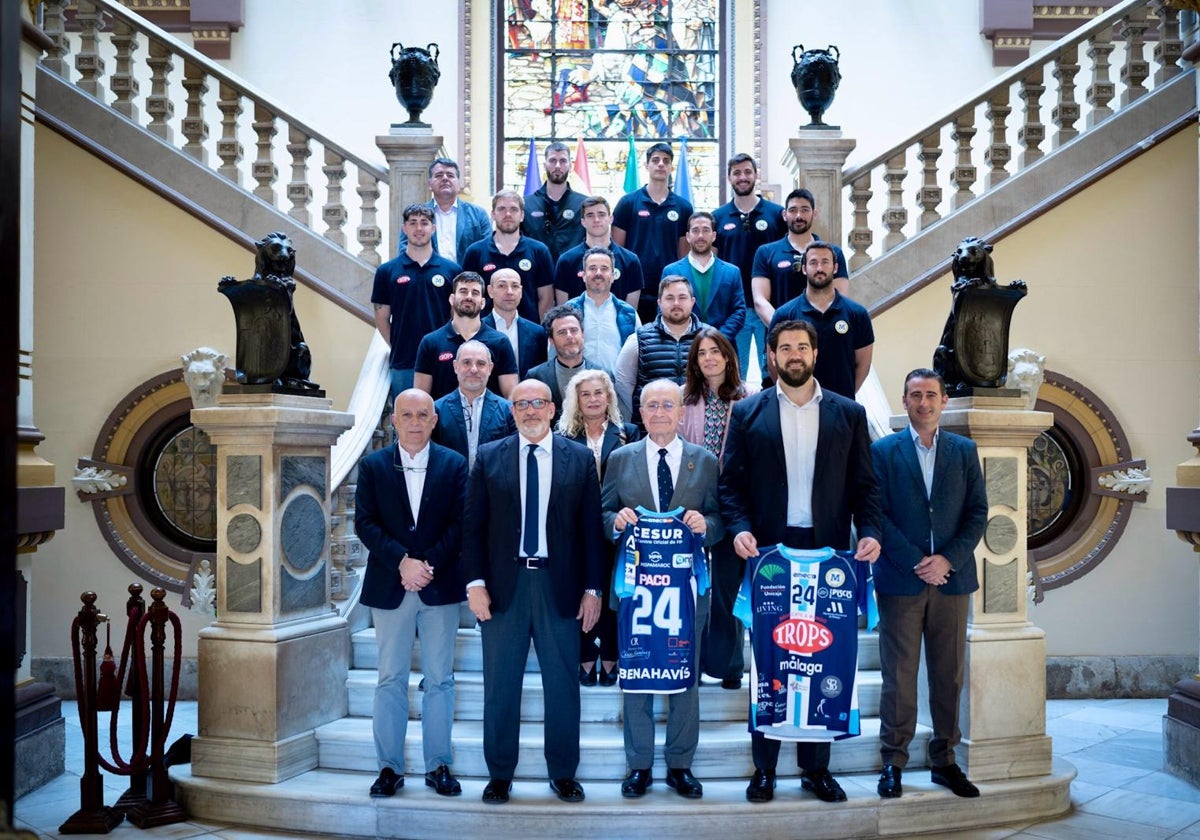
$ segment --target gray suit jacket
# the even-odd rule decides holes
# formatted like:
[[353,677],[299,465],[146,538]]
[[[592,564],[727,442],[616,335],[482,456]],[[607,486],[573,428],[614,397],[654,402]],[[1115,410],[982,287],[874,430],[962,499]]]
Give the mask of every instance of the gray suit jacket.
[[[613,451],[607,462],[601,496],[604,529],[606,536],[615,541],[613,525],[617,513],[624,507],[636,508],[639,504],[651,509],[654,505],[654,496],[647,464],[646,447],[654,444],[646,438],[618,448]],[[716,458],[702,447],[683,441],[682,461],[669,507],[700,511],[706,521],[705,545],[711,546],[720,540],[725,533],[718,496],[718,466]]]

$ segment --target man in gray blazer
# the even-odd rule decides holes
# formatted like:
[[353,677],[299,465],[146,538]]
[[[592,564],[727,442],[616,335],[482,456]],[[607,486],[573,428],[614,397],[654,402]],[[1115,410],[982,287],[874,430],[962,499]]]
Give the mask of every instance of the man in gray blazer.
[[[615,450],[608,460],[601,496],[605,532],[615,540],[638,519],[636,507],[665,511],[683,508],[682,521],[695,534],[703,534],[706,547],[721,540],[724,530],[719,511],[717,460],[710,452],[677,436],[683,405],[681,387],[666,378],[647,384],[641,392],[640,406],[648,437]],[[670,694],[665,751],[668,785],[686,798],[701,798],[704,789],[690,770],[699,735],[698,686],[695,682],[683,692]],[[624,737],[629,772],[620,789],[626,798],[643,796],[652,781],[654,742],[653,694],[624,692]],[[699,644],[708,613],[709,595],[697,597],[694,641],[697,664],[699,660]]]
[[917,683],[922,639],[929,677],[929,703],[934,733],[928,747],[932,781],[965,798],[980,795],[955,762],[954,747],[959,742],[958,709],[964,672],[965,644],[970,593],[978,589],[974,551],[983,535],[989,506],[974,441],[939,429],[940,416],[948,400],[943,379],[931,369],[916,369],[906,376],[903,401],[911,426],[876,442],[871,451],[882,499],[882,550],[874,571],[880,616],[879,645],[883,681],[880,707],[882,772],[876,789],[883,799],[902,796],[901,777],[917,721]]

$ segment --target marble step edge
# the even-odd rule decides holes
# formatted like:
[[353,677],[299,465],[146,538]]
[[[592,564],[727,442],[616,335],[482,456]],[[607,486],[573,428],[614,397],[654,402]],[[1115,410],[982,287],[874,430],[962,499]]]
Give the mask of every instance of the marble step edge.
[[[748,702],[748,689],[745,681],[742,689],[728,690],[714,684],[702,684],[700,690],[700,712],[704,720],[745,720]],[[597,686],[581,687],[581,719],[585,721],[615,721],[621,719],[621,694],[618,687]],[[483,680],[481,672],[467,671],[455,674],[456,703],[455,720],[481,720],[483,711]],[[355,669],[350,671],[346,681],[349,715],[367,717],[373,715],[374,693],[378,680],[378,671],[366,669]],[[877,715],[883,679],[878,671],[859,672],[857,683],[860,712],[864,717]],[[543,719],[544,703],[541,681],[537,673],[527,673],[523,682],[522,705],[522,721],[538,721]],[[419,688],[421,675],[413,671],[409,678],[409,698],[410,718],[418,718],[422,694]],[[660,701],[661,712],[665,715],[665,705]]]
[[[482,656],[479,630],[472,628],[460,628],[457,633],[454,666],[456,672],[477,671],[482,670]],[[352,668],[374,669],[378,667],[378,651],[375,639],[375,627],[370,627],[353,633],[352,638]],[[859,671],[879,670],[878,636],[876,632],[859,629]],[[526,667],[527,673],[540,671],[536,655],[531,645]],[[420,670],[420,640],[414,645],[413,670]],[[748,640],[744,646],[744,660],[748,666],[750,659]]]
[[724,840],[743,835],[751,826],[756,837],[866,838],[978,829],[1047,819],[1068,812],[1074,766],[1056,757],[1050,775],[982,783],[980,799],[961,799],[930,783],[923,771],[906,773],[904,797],[885,801],[875,795],[875,773],[838,776],[849,801],[830,806],[801,791],[795,780],[781,780],[774,802],[754,805],[744,800],[745,780],[707,781],[702,800],[682,800],[657,780],[646,797],[635,801],[621,799],[617,781],[585,783],[586,801],[570,805],[556,800],[543,779],[514,782],[511,802],[501,806],[485,805],[479,800],[485,780],[464,779],[462,797],[440,797],[421,783],[421,776],[408,776],[406,787],[391,799],[371,800],[366,794],[375,774],[314,770],[274,785],[192,776],[188,765],[170,768],[179,800],[191,818],[294,833],[374,837],[436,838],[477,836],[484,821],[491,839],[576,836],[601,830],[603,838],[646,838],[650,826],[655,839]]
[[[750,737],[743,722],[701,722],[698,746],[691,766],[700,780],[747,778],[753,768]],[[368,772],[378,769],[371,718],[344,718],[315,729],[320,768]],[[581,758],[577,774],[583,780],[611,780],[623,777],[626,765],[622,727],[609,723],[582,723],[580,729]],[[862,720],[861,735],[834,743],[830,764],[834,772],[864,773],[877,770],[880,764],[877,717]],[[483,729],[481,721],[458,721],[453,728],[454,771],[465,778],[484,778],[488,775],[483,753]],[[545,771],[542,724],[530,723],[521,727],[517,778],[539,778]],[[410,721],[405,744],[406,763],[409,768],[423,767],[421,727]],[[910,763],[920,766],[926,759],[930,730],[920,725],[910,748]],[[662,750],[666,726],[656,726],[656,763],[663,772]],[[785,757],[780,762],[781,775],[796,773],[794,761]]]

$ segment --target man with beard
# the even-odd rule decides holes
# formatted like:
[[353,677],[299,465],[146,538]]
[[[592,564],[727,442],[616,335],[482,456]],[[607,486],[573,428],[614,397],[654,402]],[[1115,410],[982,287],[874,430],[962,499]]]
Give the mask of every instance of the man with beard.
[[[751,304],[763,323],[770,324],[776,307],[799,296],[806,286],[803,270],[803,253],[810,244],[821,240],[811,229],[816,216],[815,198],[808,189],[798,188],[787,195],[783,217],[788,229],[787,235],[777,241],[762,246],[755,252],[751,274]],[[845,293],[848,289],[848,269],[840,248],[834,244],[837,268],[832,277]]]
[[599,486],[594,456],[587,447],[550,432],[553,407],[546,384],[525,379],[512,392],[512,410],[518,434],[480,446],[469,480],[464,512],[463,565],[469,607],[481,626],[484,691],[483,747],[490,778],[481,797],[486,804],[507,803],[519,756],[522,687],[531,638],[537,651],[544,701],[544,751],[551,788],[561,801],[582,802],[585,793],[575,778],[580,756],[579,635],[593,628],[599,616],[605,577]]
[[836,263],[835,246],[819,240],[809,245],[803,256],[808,282],[802,295],[778,307],[770,323],[770,327],[785,321],[801,319],[815,325],[822,349],[820,362],[814,372],[824,389],[853,399],[869,373],[873,354],[873,326],[866,308],[836,290],[833,275]]
[[614,259],[611,252],[603,248],[589,249],[584,258],[585,293],[569,302],[582,313],[584,328],[584,350],[590,361],[613,376],[617,357],[625,342],[641,324],[635,308],[612,293]]
[[493,369],[491,354],[487,346],[476,340],[468,340],[459,347],[453,366],[459,387],[435,401],[435,408],[439,421],[434,430],[433,441],[458,452],[468,459],[468,468],[473,465],[479,445],[505,437],[515,432],[510,403],[486,387]]
[[518,382],[516,358],[508,339],[498,331],[483,324],[481,318],[484,289],[483,279],[476,272],[464,271],[454,278],[453,291],[449,298],[452,313],[451,320],[442,328],[432,331],[421,340],[416,356],[414,387],[425,390],[435,401],[459,387],[453,364],[459,348],[467,341],[473,339],[485,345],[490,352],[494,366],[487,387],[506,398]]
[[585,234],[579,222],[581,206],[587,195],[572,190],[568,182],[571,166],[570,154],[566,145],[556,140],[547,146],[544,154],[545,180],[539,189],[525,198],[525,217],[521,228],[525,235],[541,242],[547,246],[555,264],[562,253],[582,241]]
[[[734,196],[729,202],[713,211],[715,234],[714,248],[722,259],[738,267],[741,273],[745,301],[752,304],[753,296],[751,284],[754,256],[759,247],[784,237],[788,232],[783,207],[756,194],[758,168],[752,156],[739,152],[729,159],[727,166],[727,179]],[[744,379],[749,367],[751,339],[757,346],[760,370],[766,371],[765,325],[751,305],[746,315],[745,323],[736,336],[739,366]]]
[[[855,402],[823,389],[812,373],[818,353],[818,332],[808,321],[796,320],[777,323],[768,332],[768,356],[778,375],[777,384],[734,404],[725,451],[725,465],[719,479],[722,516],[739,557],[748,560],[778,543],[793,549],[851,549],[851,520],[859,536],[854,558],[874,563],[880,552],[880,495],[873,469],[865,410]],[[797,741],[797,757],[802,787],[828,802],[845,801],[845,793],[829,771],[830,743]],[[773,798],[780,742],[755,732],[751,734],[755,772],[745,793],[749,802],[767,802]]]
[[664,268],[664,275],[680,275],[691,282],[695,295],[695,313],[701,321],[716,328],[733,343],[745,320],[746,309],[745,298],[736,266],[716,256],[713,247],[715,236],[715,217],[706,211],[697,211],[689,218],[686,238],[690,249],[684,258]]
[[[445,260],[460,264],[468,247],[475,242],[488,236],[490,229],[487,212],[477,205],[458,199],[463,185],[461,179],[458,164],[451,159],[438,157],[430,164],[428,184],[433,197],[424,205],[430,209],[435,228],[432,240],[434,250]],[[398,245],[398,252],[404,251],[410,234],[407,229],[402,229]]]
[[488,283],[494,272],[502,268],[514,269],[520,275],[523,293],[518,309],[521,316],[536,323],[553,304],[553,261],[546,245],[521,233],[521,225],[524,219],[524,199],[514,190],[502,190],[492,198],[492,218],[495,224],[495,233],[471,245],[462,259],[463,270],[478,272]]
[[652,322],[641,327],[625,341],[616,362],[615,384],[622,417],[641,426],[639,406],[641,389],[648,383],[658,379],[668,379],[682,386],[686,376],[687,357],[695,334],[703,324],[693,312],[695,301],[693,288],[687,279],[678,275],[669,275],[662,278],[658,292],[659,315]]
[[561,413],[563,398],[569,384],[576,374],[586,369],[595,369],[599,367],[584,356],[584,339],[582,310],[567,304],[552,308],[543,319],[543,327],[555,352],[554,357],[530,370],[527,378],[541,381],[550,390],[554,408],[551,424],[556,424]]
[[591,196],[582,203],[582,218],[581,227],[585,234],[583,242],[564,252],[556,263],[554,283],[556,302],[561,304],[584,293],[585,287],[584,281],[583,260],[585,253],[593,248],[607,248],[613,255],[613,276],[612,293],[637,309],[643,286],[643,276],[640,259],[633,252],[616,244],[611,235],[612,219],[608,202],[602,196]]

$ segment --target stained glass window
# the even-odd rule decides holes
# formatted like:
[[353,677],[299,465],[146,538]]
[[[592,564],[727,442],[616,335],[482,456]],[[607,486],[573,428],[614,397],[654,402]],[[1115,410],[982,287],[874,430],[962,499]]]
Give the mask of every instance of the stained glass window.
[[216,451],[205,433],[189,424],[168,439],[158,451],[153,463],[153,492],[158,511],[175,529],[193,540],[204,542],[216,540]]
[[644,151],[654,142],[671,141],[677,167],[680,160],[679,137],[687,137],[687,159],[692,202],[699,209],[716,208],[724,169],[720,139],[719,100],[722,69],[720,13],[725,0],[500,0],[504,46],[500,96],[502,110],[502,186],[523,191],[530,137],[536,142],[540,167],[546,143],[556,139],[567,144],[575,155],[577,139],[582,138],[589,164],[591,193],[605,196],[613,205],[623,195],[630,135],[636,143],[639,187],[645,183]]

